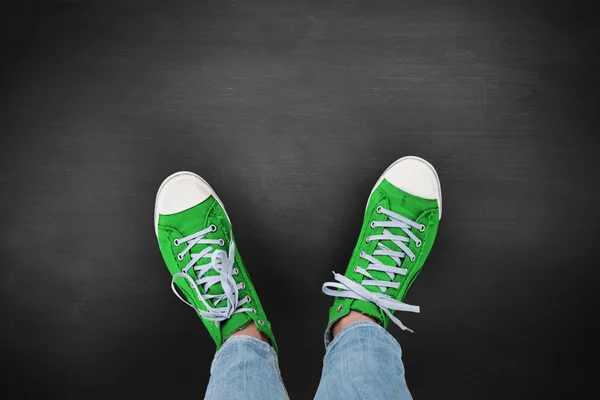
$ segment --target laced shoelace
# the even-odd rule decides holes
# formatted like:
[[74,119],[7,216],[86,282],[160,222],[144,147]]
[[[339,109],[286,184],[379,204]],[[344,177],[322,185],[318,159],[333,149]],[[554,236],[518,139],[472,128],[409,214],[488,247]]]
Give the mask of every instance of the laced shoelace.
[[[415,228],[422,232],[425,230],[425,226],[384,208],[380,206],[375,210],[380,214],[384,214],[388,217],[386,221],[371,221],[371,228],[385,227],[381,235],[373,235],[366,238],[367,243],[373,240],[379,241],[376,249],[371,256],[363,251],[359,257],[366,260],[370,263],[366,268],[355,266],[353,271],[369,279],[363,279],[360,284],[344,276],[333,271],[335,282],[326,282],[321,290],[327,295],[338,297],[351,298],[371,302],[378,306],[390,319],[402,329],[410,332],[414,332],[407,327],[397,318],[392,315],[391,310],[419,313],[421,308],[397,300],[384,292],[389,288],[400,289],[400,282],[393,282],[397,274],[405,276],[408,272],[407,268],[402,268],[403,259],[407,257],[413,262],[416,258],[415,254],[407,247],[411,240],[415,242],[416,246],[420,247],[422,243],[410,229]],[[369,271],[376,271],[385,272],[391,281],[375,280]],[[373,256],[388,256],[395,262],[394,266],[385,265]],[[394,251],[380,242],[384,240],[393,242],[401,251]],[[387,228],[400,228],[406,236],[393,235]],[[382,293],[368,291],[369,286],[374,286],[380,289]]]
[[[234,313],[249,312],[257,313],[255,309],[241,307],[245,304],[252,300],[247,296],[240,300],[238,296],[238,291],[245,288],[245,284],[241,282],[237,285],[233,277],[238,274],[238,269],[234,268],[235,246],[232,236],[229,247],[229,253],[219,249],[213,250],[212,244],[224,245],[224,239],[206,239],[205,237],[208,233],[216,231],[216,225],[211,225],[210,227],[189,236],[174,241],[175,246],[188,245],[185,249],[178,254],[178,260],[183,260],[185,254],[190,252],[191,261],[178,273],[173,276],[171,284],[172,290],[178,298],[198,312],[201,317],[216,323],[229,319]],[[174,287],[177,279],[185,279],[207,310],[201,310],[183,298]],[[224,294],[208,294],[209,289],[215,284],[221,284]],[[209,245],[194,255],[191,251],[194,246],[202,244]],[[213,268],[219,275],[205,276],[207,272]],[[188,273],[192,267],[198,279],[194,280]],[[203,258],[211,259],[208,263],[196,265]],[[217,308],[218,304],[226,301],[225,305]],[[204,295],[200,292],[199,287],[203,287]],[[212,306],[208,300],[212,300]]]

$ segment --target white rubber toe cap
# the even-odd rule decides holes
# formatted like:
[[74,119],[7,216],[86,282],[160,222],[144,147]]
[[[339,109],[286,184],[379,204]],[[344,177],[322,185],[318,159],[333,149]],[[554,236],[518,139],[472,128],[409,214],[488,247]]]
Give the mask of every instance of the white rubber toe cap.
[[181,171],[170,176],[164,180],[159,189],[156,197],[154,217],[155,227],[155,231],[157,228],[159,214],[166,215],[178,213],[193,207],[203,202],[214,193],[211,187],[201,178],[197,175],[193,173],[185,171]]
[[375,187],[377,187],[384,178],[393,185],[402,190],[412,195],[427,199],[434,199],[438,201],[440,220],[442,211],[441,190],[440,182],[436,171],[430,163],[421,158],[413,156],[408,156],[400,159],[393,163],[383,174]]

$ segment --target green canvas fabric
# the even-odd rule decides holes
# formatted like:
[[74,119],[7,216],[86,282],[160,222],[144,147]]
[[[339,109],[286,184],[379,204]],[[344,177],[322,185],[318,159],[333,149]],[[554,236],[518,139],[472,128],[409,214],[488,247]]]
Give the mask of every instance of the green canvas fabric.
[[[214,224],[218,229],[206,235],[206,239],[224,239],[224,246],[212,245],[213,247],[228,251],[231,238],[236,243],[234,266],[240,272],[234,277],[235,283],[244,282],[246,288],[238,290],[240,299],[247,295],[251,298],[251,302],[244,305],[244,307],[254,308],[258,313],[245,312],[233,314],[230,319],[220,322],[208,321],[198,315],[214,340],[218,350],[226,339],[233,333],[243,328],[251,322],[256,323],[257,328],[268,338],[276,351],[278,350],[272,330],[246,268],[238,251],[237,244],[231,233],[231,225],[222,207],[214,197],[210,196],[203,202],[187,210],[172,215],[160,215],[158,221],[158,240],[161,253],[172,276],[178,273],[191,261],[189,251],[181,262],[176,257],[183,248],[174,245],[174,239],[179,239],[196,233]],[[196,307],[202,310],[207,310],[186,281],[180,279],[175,282],[186,299]],[[222,294],[223,290],[220,284],[216,284],[209,289],[208,294]],[[206,245],[199,244],[193,247],[191,253],[199,253]],[[194,279],[198,279],[192,267],[187,273]],[[214,269],[210,269],[205,276],[219,275]],[[202,286],[197,288],[204,294]],[[258,322],[262,321],[264,325]]]
[[[357,243],[354,249],[345,273],[346,277],[358,283],[367,278],[360,274],[353,271],[355,266],[366,268],[369,262],[359,257],[362,251],[372,255],[379,241],[373,240],[366,242],[366,237],[382,234],[384,227],[372,228],[370,224],[374,221],[385,221],[387,216],[376,212],[377,207],[381,206],[425,226],[425,231],[421,232],[413,227],[412,231],[422,242],[421,247],[416,247],[415,242],[410,241],[409,247],[416,257],[415,261],[411,261],[407,256],[402,262],[402,268],[408,269],[408,274],[404,276],[399,274],[395,276],[394,282],[400,282],[400,289],[387,288],[384,293],[398,300],[402,301],[415,278],[421,270],[433,245],[437,233],[439,222],[439,210],[437,201],[421,198],[407,193],[396,187],[384,179],[373,192],[368,202],[365,212],[362,226]],[[349,314],[350,310],[355,310],[376,319],[386,329],[390,319],[377,305],[367,301],[348,298],[336,297],[334,303],[329,312],[328,330],[339,319]],[[369,271],[375,280],[390,281],[389,277],[385,272],[375,271]],[[386,256],[374,256],[377,260],[387,265],[394,265],[392,260]],[[392,250],[401,251],[393,242],[386,240],[382,242]],[[387,228],[392,234],[406,236],[400,228]],[[378,287],[366,286],[371,291],[382,293]]]

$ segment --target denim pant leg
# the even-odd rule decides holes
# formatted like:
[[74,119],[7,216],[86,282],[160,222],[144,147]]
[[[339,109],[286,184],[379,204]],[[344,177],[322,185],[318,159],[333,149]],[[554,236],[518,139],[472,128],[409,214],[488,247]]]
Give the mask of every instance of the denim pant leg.
[[218,400],[225,399],[229,400],[244,399],[252,400],[257,399],[276,400],[289,399],[282,381],[279,369],[277,355],[269,344],[249,336],[235,336],[229,338],[215,355],[211,368],[211,375],[205,398],[212,400]]
[[326,352],[321,380],[315,399],[322,400],[342,399],[346,400],[355,399],[365,399],[369,400],[390,399],[408,400],[412,398],[406,384],[400,346],[396,340],[382,327],[372,322],[361,321],[349,325],[341,331],[329,345]]

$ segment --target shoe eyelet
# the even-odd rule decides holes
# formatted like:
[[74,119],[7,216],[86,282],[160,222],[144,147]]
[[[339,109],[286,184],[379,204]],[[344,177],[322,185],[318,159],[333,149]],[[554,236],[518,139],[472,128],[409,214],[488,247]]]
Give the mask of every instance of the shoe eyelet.
[[265,326],[265,322],[262,320],[258,320],[258,322],[261,326]]
[[362,252],[361,250],[360,257],[364,257],[366,254],[363,250]]
[[257,310],[253,308],[253,309],[250,310],[255,314],[257,314]]
[[383,207],[381,206],[379,206],[376,208],[376,212],[379,214],[381,214],[383,209]]
[[249,302],[250,304],[251,300],[250,296],[247,296],[244,298],[248,304]]
[[419,240],[419,241],[416,242],[416,247],[421,247],[422,243],[423,242]]
[[221,247],[225,245],[225,241],[223,239],[219,239],[219,243],[218,243]]
[[181,242],[180,244],[179,238],[178,240],[177,238],[173,240],[173,244],[177,247],[180,246]]
[[183,261],[184,257],[182,253],[178,253],[177,258],[179,261]]
[[370,237],[366,237],[365,241],[366,243],[370,243],[371,239]]
[[413,256],[410,257],[410,260],[414,262],[416,258],[417,257],[413,255]]
[[421,227],[419,229],[420,232],[424,232],[425,230],[425,225],[421,225]]
[[244,290],[246,287],[245,283],[243,282],[241,282],[241,285],[240,290]]
[[234,268],[232,272],[232,275],[238,275],[239,272],[237,268]]
[[341,312],[343,308],[343,305],[344,304],[340,305],[337,309],[338,312]]
[[370,225],[372,229],[375,229],[376,228],[375,223],[375,221],[372,221]]
[[210,226],[211,231],[214,232],[218,229],[217,228],[216,225],[212,224]]
[[353,268],[354,272],[358,272],[358,266],[356,266]]

